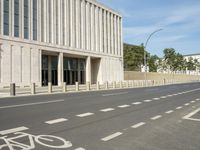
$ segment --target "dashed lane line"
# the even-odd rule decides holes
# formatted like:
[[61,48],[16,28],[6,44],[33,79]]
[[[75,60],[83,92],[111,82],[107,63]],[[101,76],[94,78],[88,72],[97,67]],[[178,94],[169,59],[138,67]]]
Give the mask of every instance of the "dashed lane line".
[[135,102],[131,104],[135,105],[139,105],[143,103],[141,102]]
[[74,149],[76,150],[86,150],[84,148],[80,147],[78,148]]
[[95,114],[93,113],[87,112],[89,113],[85,113],[77,115],[76,116],[81,118],[84,117],[90,116]]
[[146,124],[145,122],[141,122],[136,124],[132,126],[130,127],[135,129],[140,127]]
[[144,102],[151,102],[153,100],[144,100]]
[[195,101],[191,101],[190,103],[195,103]]
[[160,98],[153,98],[153,100],[160,100]]
[[11,129],[0,131],[1,136],[2,135],[5,135],[18,132],[24,131],[29,129],[29,128],[22,126],[23,127],[19,127]]
[[169,114],[170,114],[174,112],[175,111],[171,110],[164,113]]
[[64,118],[60,118],[58,119],[47,121],[44,123],[49,124],[50,124],[50,125],[63,122],[67,121],[69,120]]
[[102,112],[109,112],[115,110],[114,108],[108,108],[100,110]]
[[126,108],[131,106],[129,105],[121,105],[117,107],[121,108]]
[[162,117],[161,115],[157,115],[159,116],[152,117],[151,120],[156,120]]
[[188,106],[191,104],[187,103],[183,105]]
[[160,98],[164,99],[168,97],[166,96],[161,96]]
[[101,139],[101,140],[105,142],[113,139],[123,134],[122,132],[117,132],[115,133],[110,135]]
[[179,110],[183,108],[184,107],[180,106],[175,109]]

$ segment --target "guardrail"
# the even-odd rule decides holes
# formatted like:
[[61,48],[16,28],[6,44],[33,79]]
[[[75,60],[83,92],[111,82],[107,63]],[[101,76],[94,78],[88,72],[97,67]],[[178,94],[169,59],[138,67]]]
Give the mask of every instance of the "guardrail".
[[8,96],[25,95],[45,94],[60,93],[74,92],[87,91],[109,90],[128,88],[150,87],[155,86],[160,86],[172,84],[186,83],[193,82],[199,82],[199,80],[181,81],[183,80],[169,80],[163,79],[165,80],[150,80],[146,81],[142,80],[125,81],[115,82],[117,81],[109,82],[105,82],[102,84],[101,85],[98,81],[96,84],[92,84],[89,82],[88,82],[85,84],[80,84],[77,82],[76,81],[75,85],[67,85],[64,82],[62,86],[52,86],[52,83],[48,83],[48,86],[44,87],[40,87],[33,83],[32,82],[30,86],[23,87],[23,88],[18,86],[14,83],[10,84],[10,87],[5,88],[1,88],[0,91],[1,94],[3,93]]

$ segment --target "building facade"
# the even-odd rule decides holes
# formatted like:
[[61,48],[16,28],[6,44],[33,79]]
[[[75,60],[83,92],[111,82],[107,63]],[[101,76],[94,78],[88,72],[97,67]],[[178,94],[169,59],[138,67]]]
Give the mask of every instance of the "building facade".
[[123,80],[123,53],[122,30],[122,16],[117,12],[94,0],[0,0],[0,87],[9,85],[11,83],[15,83],[20,86],[30,85],[30,83],[35,83],[38,85],[47,85],[49,81],[54,85],[61,85],[65,81],[69,86],[77,82],[83,84],[87,82],[96,83],[98,80],[101,84],[106,81],[110,82]]

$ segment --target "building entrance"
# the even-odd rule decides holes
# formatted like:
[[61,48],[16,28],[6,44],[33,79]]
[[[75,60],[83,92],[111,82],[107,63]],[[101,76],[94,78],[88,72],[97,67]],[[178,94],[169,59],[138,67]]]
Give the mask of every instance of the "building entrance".
[[58,57],[56,56],[52,56],[42,55],[42,86],[47,86],[49,81],[50,82],[53,84],[51,85],[58,85]]
[[74,82],[79,82],[81,84],[85,84],[85,59],[69,58],[64,58],[64,82],[67,82],[65,83],[69,85],[73,85],[76,83]]

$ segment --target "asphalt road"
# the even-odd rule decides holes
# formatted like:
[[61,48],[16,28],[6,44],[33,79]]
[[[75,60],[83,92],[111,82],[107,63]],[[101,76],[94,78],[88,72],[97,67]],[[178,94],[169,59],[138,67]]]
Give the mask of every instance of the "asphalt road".
[[25,97],[8,98],[0,99],[0,150],[15,150],[26,149],[47,150],[52,149],[87,150],[199,150],[200,148],[200,88],[200,83],[189,83],[191,84],[168,85],[167,86],[143,88],[115,90],[95,92],[89,92],[65,94],[45,95]]

